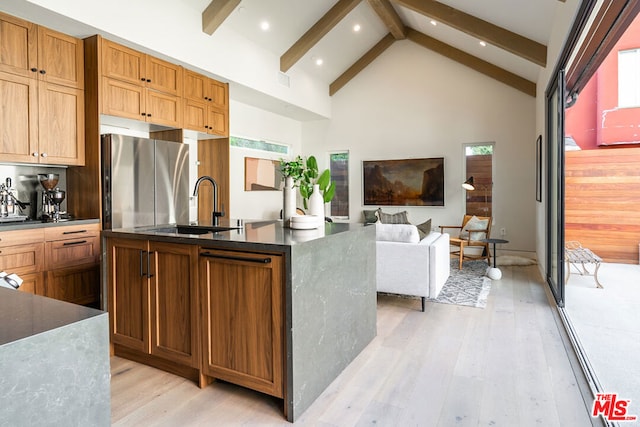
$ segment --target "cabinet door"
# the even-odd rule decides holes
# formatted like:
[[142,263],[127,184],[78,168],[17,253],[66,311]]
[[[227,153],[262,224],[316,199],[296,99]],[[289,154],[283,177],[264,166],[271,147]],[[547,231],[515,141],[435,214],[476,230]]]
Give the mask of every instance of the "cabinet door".
[[147,276],[148,274],[147,241],[120,239],[108,239],[107,246],[108,268],[108,305],[112,339],[112,343],[122,345],[132,349],[146,353],[150,353],[149,324],[149,293]]
[[209,81],[209,101],[211,101],[213,107],[220,109],[227,110],[228,108],[228,85],[224,83],[211,79]]
[[38,27],[38,63],[39,67],[38,74],[40,79],[44,81],[78,89],[84,89],[84,56],[83,41],[79,39],[42,27]]
[[58,269],[47,272],[43,295],[52,298],[72,303],[91,306],[98,308],[100,301],[100,287],[99,266],[94,264],[68,268]]
[[48,241],[45,248],[46,258],[46,269],[49,270],[60,268],[86,264],[91,264],[96,265],[99,259],[99,252],[100,248],[98,236],[87,236],[74,239],[55,241]]
[[19,162],[38,163],[38,143],[37,81],[26,77],[0,72],[0,101],[9,108],[0,108],[0,153],[2,161],[11,162]]
[[103,95],[102,112],[103,114],[145,121],[146,116],[145,105],[145,89],[139,85],[104,77],[103,80]]
[[209,127],[207,123],[208,121],[208,107],[206,103],[184,98],[184,109],[183,124],[184,128],[201,132],[206,133]]
[[185,99],[200,102],[208,101],[208,90],[209,78],[203,75],[184,69],[184,90],[183,95]]
[[0,271],[5,271],[9,273],[23,274],[40,272],[43,268],[44,262],[44,243],[34,243],[14,246],[8,246],[0,248]]
[[199,343],[197,331],[198,321],[198,305],[197,268],[198,252],[196,246],[179,244],[156,242],[150,242],[152,276],[150,280],[151,320],[151,354],[195,368],[199,368]]
[[146,55],[103,38],[102,43],[102,74],[107,77],[113,78],[124,82],[128,82],[142,87],[146,81],[145,73]]
[[35,78],[35,72],[37,72],[37,25],[5,14],[0,13],[0,71],[3,71],[27,77]]
[[223,136],[229,136],[228,125],[228,116],[226,110],[216,109],[218,108],[209,107],[207,124],[208,126],[207,133]]
[[18,289],[20,291],[37,295],[44,295],[44,290],[43,273],[32,273],[30,274],[26,274],[20,275],[23,281],[21,285]]
[[278,397],[283,397],[283,269],[282,257],[277,255],[201,249],[200,257],[201,296],[203,317],[202,333],[203,347],[203,371],[206,375],[224,380]]
[[176,96],[182,96],[182,86],[183,82],[182,67],[154,57],[147,55],[146,60],[146,87],[158,91]]
[[64,86],[43,82],[39,82],[39,89],[39,146],[41,163],[69,165],[84,165],[84,91]]
[[151,90],[146,90],[146,121],[151,123],[169,126],[176,128],[182,128],[182,107],[181,100],[179,97]]

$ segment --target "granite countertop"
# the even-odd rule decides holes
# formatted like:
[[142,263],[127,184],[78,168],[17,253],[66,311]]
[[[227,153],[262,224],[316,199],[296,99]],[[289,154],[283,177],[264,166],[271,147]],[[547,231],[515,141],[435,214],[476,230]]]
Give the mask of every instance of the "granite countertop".
[[0,287],[0,347],[7,344],[80,321],[103,314],[103,311],[27,293]]
[[5,231],[39,228],[48,227],[54,227],[74,225],[89,224],[99,223],[99,219],[73,219],[57,222],[44,222],[37,220],[32,220],[21,222],[14,222],[4,223],[0,224],[0,232]]
[[[327,237],[340,233],[362,228],[363,224],[343,223],[324,223],[324,227],[307,230],[296,230],[284,227],[281,220],[240,220],[241,227],[231,230],[197,235],[187,234],[177,234],[169,230],[174,226],[169,225],[149,227],[117,229],[103,232],[106,237],[117,237],[125,234],[132,237],[147,238],[153,237],[153,240],[170,241],[207,246],[209,242],[231,247],[246,244],[263,245],[284,248]],[[238,220],[233,219],[220,222],[222,226],[237,226]]]

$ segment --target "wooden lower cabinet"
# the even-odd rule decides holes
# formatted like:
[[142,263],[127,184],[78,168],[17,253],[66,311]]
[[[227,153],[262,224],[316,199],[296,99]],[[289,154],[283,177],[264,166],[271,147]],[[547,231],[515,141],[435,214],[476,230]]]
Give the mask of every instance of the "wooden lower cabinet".
[[132,350],[155,356],[190,367],[197,368],[199,364],[198,316],[197,281],[193,274],[197,275],[197,246],[129,239],[109,238],[107,244],[108,262],[109,302],[112,342]]
[[64,268],[48,271],[44,288],[42,295],[56,299],[77,304],[98,307],[100,299],[100,288],[99,265],[85,265],[69,268]]
[[30,274],[19,275],[23,281],[21,285],[18,289],[20,291],[29,293],[37,295],[43,295],[44,291],[43,273],[32,273]]
[[203,316],[202,330],[203,350],[203,373],[208,376],[221,379],[281,398],[284,394],[283,389],[284,352],[283,339],[283,266],[282,255],[201,249],[200,254],[201,308]]

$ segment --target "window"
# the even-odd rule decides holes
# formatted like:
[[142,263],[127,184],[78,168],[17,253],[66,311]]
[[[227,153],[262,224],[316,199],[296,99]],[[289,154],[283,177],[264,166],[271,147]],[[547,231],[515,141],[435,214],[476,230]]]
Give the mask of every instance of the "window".
[[329,166],[331,177],[331,181],[336,183],[336,190],[335,195],[330,204],[330,216],[335,218],[344,219],[348,219],[349,215],[349,192],[348,175],[349,151],[342,151],[340,152],[334,152],[329,154]]
[[634,49],[630,50],[618,51],[618,107],[640,107],[640,49]]
[[272,142],[268,142],[261,140],[257,140],[246,138],[239,137],[235,136],[230,136],[230,146],[264,151],[282,154],[282,155],[287,156],[289,153],[289,147],[288,145]]
[[480,216],[492,216],[492,192],[493,182],[492,178],[493,158],[494,145],[490,143],[472,144],[465,145],[465,166],[466,174],[465,181],[473,176],[473,182],[474,190],[465,191],[465,204],[466,214]]

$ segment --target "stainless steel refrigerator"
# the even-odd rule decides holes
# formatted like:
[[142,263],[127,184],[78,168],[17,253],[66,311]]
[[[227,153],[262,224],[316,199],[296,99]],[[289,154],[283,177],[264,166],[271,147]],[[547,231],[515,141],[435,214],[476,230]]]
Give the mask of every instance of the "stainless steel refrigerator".
[[112,134],[106,134],[101,136],[102,152],[103,230],[179,223],[189,224],[189,154],[188,145],[180,143]]

